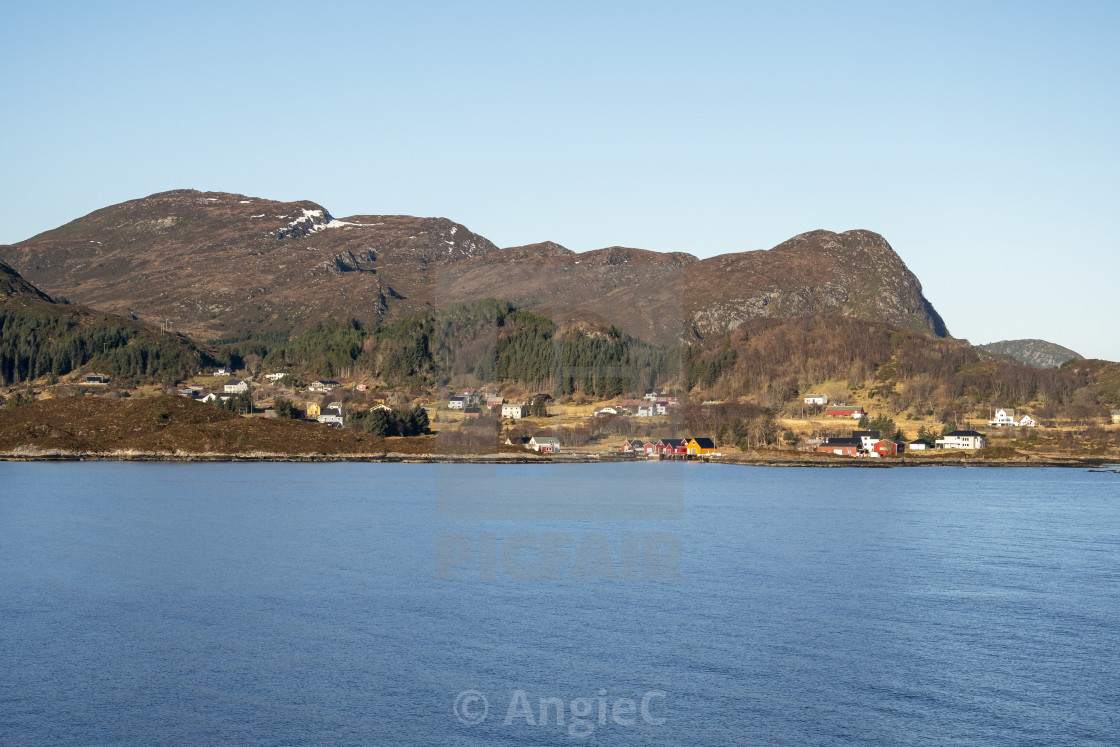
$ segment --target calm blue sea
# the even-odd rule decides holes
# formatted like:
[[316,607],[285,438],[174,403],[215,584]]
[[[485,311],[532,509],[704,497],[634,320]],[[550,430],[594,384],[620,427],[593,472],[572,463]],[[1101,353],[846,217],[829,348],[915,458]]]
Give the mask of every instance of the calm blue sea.
[[1037,744],[1120,744],[1120,475],[1045,469],[777,469],[687,464],[526,465],[262,464],[0,464],[0,743],[5,745],[586,744]]

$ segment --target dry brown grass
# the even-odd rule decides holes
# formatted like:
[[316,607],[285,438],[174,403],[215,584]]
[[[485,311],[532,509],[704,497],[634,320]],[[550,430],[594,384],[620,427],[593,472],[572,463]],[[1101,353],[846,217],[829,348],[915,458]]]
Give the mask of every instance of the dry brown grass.
[[523,453],[519,448],[490,446],[481,448],[441,444],[437,446],[435,437],[382,438],[327,427],[313,422],[243,417],[216,407],[173,395],[116,401],[98,397],[42,400],[0,411],[0,451],[11,452],[15,450],[60,451],[95,454],[129,450],[152,453],[187,454],[317,454],[328,455],[397,453],[402,454],[467,454],[505,452]]

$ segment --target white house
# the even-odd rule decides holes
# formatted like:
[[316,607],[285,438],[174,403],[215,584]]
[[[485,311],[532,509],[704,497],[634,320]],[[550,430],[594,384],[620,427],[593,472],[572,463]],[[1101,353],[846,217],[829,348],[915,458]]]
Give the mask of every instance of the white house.
[[927,442],[922,440],[916,440],[911,442],[907,446],[907,450],[912,451],[921,451],[928,450],[929,446]]
[[466,398],[461,396],[454,396],[449,399],[448,409],[457,410],[465,410],[467,401]]
[[1000,409],[995,412],[993,419],[988,424],[995,427],[1008,427],[1012,426],[1027,427],[1033,427],[1037,426],[1037,421],[1027,414],[1017,420],[1013,409]]
[[938,448],[951,449],[982,449],[986,444],[986,437],[982,434],[978,432],[969,430],[956,430],[935,441]]
[[218,376],[227,376],[231,375],[230,370],[225,367],[219,367],[213,371],[213,375]]
[[527,406],[519,404],[506,403],[501,406],[501,417],[506,418],[520,419],[527,415]]
[[1112,424],[1120,424],[1120,410],[1112,410],[1111,414]]
[[223,386],[223,392],[230,394],[239,394],[248,392],[250,387],[250,383],[248,379],[228,379]]
[[598,408],[594,410],[594,415],[597,416],[616,415],[620,414],[619,408],[612,406],[603,406],[605,407]]
[[321,413],[316,419],[318,422],[340,428],[344,425],[345,421],[344,414],[340,403],[332,403],[327,408],[323,409]]
[[852,431],[852,438],[856,438],[860,439],[861,445],[861,449],[866,452],[870,453],[875,445],[881,440],[881,435],[879,431]]
[[829,400],[827,396],[823,394],[808,394],[803,398],[804,404],[811,405],[827,405]]
[[654,406],[657,415],[664,415],[668,414],[668,410],[669,404],[664,401],[657,401]]
[[273,382],[278,381],[288,374],[288,372],[272,372],[265,375],[265,377],[268,381]]
[[641,417],[648,417],[653,416],[656,412],[656,405],[651,403],[652,404],[645,404],[639,405],[636,412],[636,416]]
[[560,444],[558,439],[554,437],[548,437],[534,436],[529,441],[529,447],[538,452],[545,453],[558,453],[560,450]]
[[311,382],[308,386],[308,391],[317,392],[329,392],[340,386],[339,382],[332,380],[318,380]]

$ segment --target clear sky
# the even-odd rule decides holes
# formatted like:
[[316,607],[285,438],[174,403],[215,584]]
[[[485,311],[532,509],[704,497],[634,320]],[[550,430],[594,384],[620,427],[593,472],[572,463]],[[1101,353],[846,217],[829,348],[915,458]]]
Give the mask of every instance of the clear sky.
[[14,243],[107,205],[176,187],[226,191],[283,200],[314,199],[338,217],[362,213],[446,216],[504,246],[551,239],[579,252],[616,244],[705,255],[770,247],[804,230],[868,228],[884,235],[916,274],[953,334],[977,342],[1039,336],[1091,356],[1120,360],[1120,232],[1120,2],[614,2],[360,2],[8,3],[0,26],[3,97],[0,136],[0,243]]

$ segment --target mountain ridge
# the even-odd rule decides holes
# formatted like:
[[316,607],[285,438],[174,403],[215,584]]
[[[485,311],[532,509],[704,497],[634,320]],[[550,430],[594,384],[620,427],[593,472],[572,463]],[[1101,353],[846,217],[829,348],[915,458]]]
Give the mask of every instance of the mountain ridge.
[[921,292],[921,284],[885,239],[869,230],[804,232],[771,249],[698,258],[690,254],[616,246],[576,253],[552,241],[504,248],[450,219],[391,215],[358,215],[336,218],[314,201],[282,202],[228,193],[173,190],[106,207],[15,245],[0,246],[0,257],[40,288],[112,312],[162,322],[200,338],[303,329],[328,317],[403,318],[451,304],[487,298],[506,298],[527,309],[547,310],[559,319],[603,318],[636,336],[658,341],[704,339],[725,334],[751,318],[827,313],[884,321],[937,336],[948,335],[944,322]]

